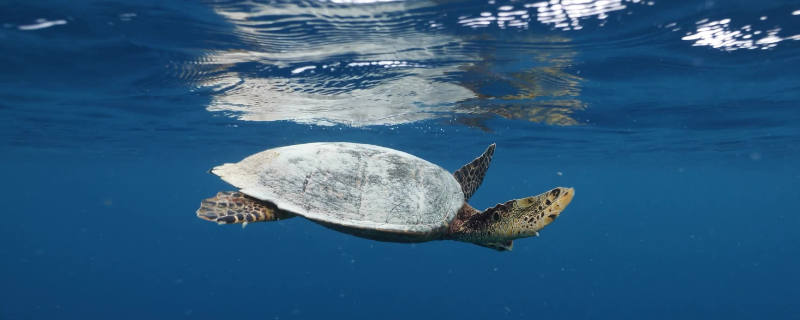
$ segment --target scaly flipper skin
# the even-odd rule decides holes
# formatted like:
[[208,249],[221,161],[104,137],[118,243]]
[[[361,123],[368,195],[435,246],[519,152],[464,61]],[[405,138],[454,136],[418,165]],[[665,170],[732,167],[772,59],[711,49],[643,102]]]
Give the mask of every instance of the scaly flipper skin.
[[496,144],[491,144],[483,154],[452,174],[459,183],[464,194],[464,203],[468,202],[471,197],[477,190],[480,186],[489,167]]
[[244,223],[243,228],[247,223],[254,222],[273,221],[286,219],[294,217],[295,215],[278,209],[270,203],[251,198],[239,192],[219,192],[215,197],[203,200],[200,207],[196,212],[198,217],[205,220],[217,222],[219,224],[229,224]]
[[574,189],[560,187],[536,196],[513,200],[479,212],[467,204],[459,211],[455,221],[451,224],[445,237],[447,239],[471,243],[495,249],[501,251],[509,251],[510,248],[496,247],[500,244],[516,239],[534,236],[538,236],[538,232],[555,220],[571,201],[575,193]]

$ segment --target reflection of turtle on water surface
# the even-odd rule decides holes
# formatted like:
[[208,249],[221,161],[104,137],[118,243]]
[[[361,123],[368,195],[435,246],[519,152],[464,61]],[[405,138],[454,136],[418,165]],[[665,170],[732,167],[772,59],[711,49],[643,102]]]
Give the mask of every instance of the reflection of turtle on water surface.
[[579,125],[573,114],[586,108],[587,104],[579,100],[582,78],[566,71],[573,63],[572,54],[568,52],[553,55],[535,56],[534,60],[546,65],[513,72],[499,72],[495,70],[497,60],[486,52],[482,63],[468,65],[461,68],[460,76],[453,78],[458,80],[458,84],[474,93],[476,97],[459,102],[454,109],[454,117],[450,122],[457,123],[489,132],[493,131],[485,122],[491,118],[497,116],[513,120],[519,120],[563,126]]
[[482,155],[452,174],[436,165],[407,153],[377,146],[351,143],[310,143],[270,149],[250,156],[237,163],[228,163],[214,168],[210,171],[241,190],[237,192],[220,192],[215,197],[203,200],[197,214],[200,218],[222,224],[274,221],[300,216],[331,229],[359,237],[380,241],[404,243],[418,243],[436,240],[452,240],[470,243],[500,251],[511,251],[514,239],[537,236],[539,231],[552,222],[570,202],[575,194],[572,188],[556,188],[540,195],[509,201],[480,212],[466,203],[481,184],[496,146],[492,144]]

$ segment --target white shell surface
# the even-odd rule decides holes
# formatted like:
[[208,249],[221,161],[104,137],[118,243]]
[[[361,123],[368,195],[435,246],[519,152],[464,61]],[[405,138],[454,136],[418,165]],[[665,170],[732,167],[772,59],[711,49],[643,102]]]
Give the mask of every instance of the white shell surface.
[[275,203],[278,207],[301,215],[311,219],[351,227],[404,232],[427,232],[445,226],[451,222],[462,205],[464,197],[459,184],[451,173],[436,165],[407,153],[374,145],[347,143],[310,143],[270,149],[250,156],[238,163],[229,163],[215,168],[211,171],[249,196]]

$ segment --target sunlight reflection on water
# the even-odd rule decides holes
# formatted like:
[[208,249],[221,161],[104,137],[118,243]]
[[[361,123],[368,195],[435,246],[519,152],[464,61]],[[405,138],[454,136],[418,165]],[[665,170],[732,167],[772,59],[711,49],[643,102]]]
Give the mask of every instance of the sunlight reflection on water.
[[[732,19],[725,19],[714,21],[708,21],[708,19],[704,19],[697,22],[697,27],[695,31],[689,32],[681,40],[694,41],[693,46],[709,46],[713,48],[728,51],[732,51],[742,49],[760,49],[765,50],[773,48],[777,46],[779,42],[786,40],[800,40],[800,34],[786,37],[781,37],[777,34],[781,31],[781,27],[774,27],[764,30],[754,30],[753,25],[746,25],[742,26],[737,29],[731,26]],[[767,19],[762,16],[762,21]]]
[[[482,123],[494,116],[558,125],[581,125],[572,115],[590,106],[581,99],[583,78],[574,73],[578,51],[571,48],[571,34],[582,32],[586,25],[605,26],[613,12],[619,12],[614,22],[624,19],[636,9],[657,5],[652,1],[630,0],[557,0],[524,3],[513,2],[445,10],[442,3],[429,1],[364,1],[245,3],[214,4],[213,10],[232,24],[234,35],[249,46],[245,49],[209,51],[200,61],[181,65],[181,76],[192,78],[198,91],[210,91],[212,99],[206,110],[244,121],[290,121],[307,124],[360,126],[395,125],[436,118],[451,118],[460,123],[485,130],[491,130]],[[780,41],[800,39],[800,35],[780,36],[781,27],[757,28],[751,25],[735,26],[731,19],[691,21],[665,22],[664,28],[673,32],[690,29],[685,36],[671,36],[677,41],[691,41],[693,46],[706,46],[728,51],[743,49],[773,49]],[[564,32],[559,35],[539,32],[542,26]],[[509,71],[510,65],[536,64]],[[215,76],[206,76],[211,69]]]

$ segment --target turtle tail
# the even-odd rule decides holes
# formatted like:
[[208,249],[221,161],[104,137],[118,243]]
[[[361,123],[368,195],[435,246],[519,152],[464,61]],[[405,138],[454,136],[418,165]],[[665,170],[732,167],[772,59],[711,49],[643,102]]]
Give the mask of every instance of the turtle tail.
[[218,193],[215,197],[206,199],[202,201],[200,207],[196,212],[197,216],[202,219],[215,222],[219,224],[230,224],[243,223],[243,228],[248,223],[253,222],[272,221],[290,218],[295,216],[291,214],[279,209],[273,204],[249,197],[240,192],[223,191]]

